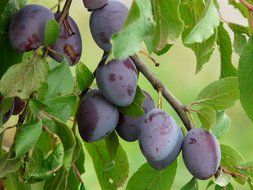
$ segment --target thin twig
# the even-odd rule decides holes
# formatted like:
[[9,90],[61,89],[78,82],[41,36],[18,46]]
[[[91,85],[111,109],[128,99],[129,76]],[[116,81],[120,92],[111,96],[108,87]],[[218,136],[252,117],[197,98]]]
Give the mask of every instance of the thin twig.
[[159,67],[160,65],[161,64],[157,62],[153,57],[149,55],[145,52],[144,51],[140,51],[140,53],[146,56],[154,63],[156,67]]
[[253,11],[253,5],[252,5],[245,0],[240,0],[240,2],[246,6],[250,11]]
[[76,164],[73,164],[73,168],[76,175],[80,183],[83,184],[83,179],[82,181],[81,175],[78,169],[75,165]]
[[169,103],[176,112],[181,119],[187,129],[188,130],[192,129],[194,126],[191,122],[186,112],[185,106],[170,92],[153,72],[148,68],[146,64],[141,61],[137,55],[133,55],[135,56],[131,56],[131,58],[135,64],[138,70],[139,71],[147,78],[152,85],[155,90],[160,90],[163,96]]

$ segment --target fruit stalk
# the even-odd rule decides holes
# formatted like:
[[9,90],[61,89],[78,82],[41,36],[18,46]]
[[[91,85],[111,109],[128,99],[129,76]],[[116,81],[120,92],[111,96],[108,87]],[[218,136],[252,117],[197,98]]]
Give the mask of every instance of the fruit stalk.
[[[67,16],[68,16],[70,7],[72,2],[72,0],[66,0],[66,1],[65,3],[62,11],[58,21],[59,25],[61,25],[61,24]],[[43,53],[43,56],[41,57],[46,58],[48,56],[49,50],[47,47]]]
[[169,91],[154,73],[147,67],[145,63],[141,61],[139,57],[136,55],[132,56],[131,57],[131,58],[135,64],[138,70],[139,71],[145,76],[152,85],[154,89],[161,92],[163,96],[168,102],[176,112],[184,124],[186,128],[188,131],[192,129],[194,126],[191,122],[187,115],[187,111],[186,106],[185,106]]

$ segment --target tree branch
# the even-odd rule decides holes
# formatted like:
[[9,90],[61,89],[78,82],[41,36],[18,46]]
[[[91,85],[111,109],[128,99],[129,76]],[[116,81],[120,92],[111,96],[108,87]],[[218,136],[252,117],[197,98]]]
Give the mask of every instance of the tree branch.
[[194,126],[191,122],[187,114],[186,106],[185,106],[170,92],[153,72],[147,67],[145,63],[143,63],[137,55],[133,55],[135,56],[131,56],[131,58],[135,64],[138,70],[139,71],[147,78],[154,88],[156,90],[161,92],[163,96],[169,103],[172,107],[177,113],[180,118],[185,126],[187,130],[189,130],[193,128]]

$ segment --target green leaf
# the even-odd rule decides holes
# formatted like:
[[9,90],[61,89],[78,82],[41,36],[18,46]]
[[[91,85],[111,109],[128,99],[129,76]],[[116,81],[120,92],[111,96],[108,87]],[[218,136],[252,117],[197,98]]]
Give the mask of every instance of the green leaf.
[[199,105],[203,106],[207,106],[215,110],[223,110],[233,106],[235,102],[235,101],[239,99],[238,81],[237,77],[227,77],[214,82],[210,84],[201,91],[197,98]]
[[[184,41],[186,37],[190,34],[191,31],[197,23],[197,22],[203,11],[204,7],[204,5],[202,1],[187,1],[186,3],[182,4],[180,10],[181,16],[186,26],[183,33],[182,34],[182,41]],[[198,73],[206,62],[208,62],[213,52],[217,35],[216,31],[214,34],[205,41],[201,43],[196,43],[189,45],[183,44],[186,46],[191,48],[194,52],[196,56],[197,65],[196,69],[196,73]]]
[[231,181],[231,175],[229,174],[222,173],[220,174],[219,175],[217,178],[216,177],[214,181],[215,183],[216,184],[222,187],[224,187],[228,185]]
[[42,132],[42,122],[40,121],[33,121],[35,122],[27,123],[25,124],[20,127],[20,129],[17,134],[15,139],[14,140],[14,148],[13,150],[15,154],[15,158],[19,158],[21,157],[35,145],[39,138]]
[[246,35],[241,33],[235,32],[234,35],[234,41],[233,45],[235,53],[237,53],[240,57],[247,43],[247,40]]
[[30,99],[29,102],[29,108],[30,108],[34,119],[37,118],[38,113],[41,111],[45,108],[46,108],[46,105],[36,99]]
[[208,1],[208,4],[205,9],[201,18],[196,25],[191,31],[184,41],[185,44],[201,43],[203,42],[209,38],[214,34],[216,29],[218,28],[220,21],[219,15],[214,3],[213,0],[209,0],[211,1]]
[[83,142],[80,138],[76,138],[77,143],[76,148],[78,145],[79,153],[78,157],[74,159],[74,162],[76,163],[74,163],[80,173],[81,174],[85,173],[85,165],[84,167],[85,159],[85,152],[83,144]]
[[241,25],[234,23],[229,22],[228,25],[233,32],[235,33],[239,33],[244,34],[248,36],[251,36],[250,32],[249,27]]
[[217,139],[219,139],[227,133],[228,133],[228,132],[230,128],[231,120],[224,111],[221,111],[217,112],[216,116],[217,118],[215,126],[211,129],[213,134],[215,135]]
[[11,190],[31,190],[31,184],[23,183],[25,182],[20,181],[20,177],[18,172],[14,173],[12,173],[7,175],[6,178],[6,189]]
[[60,26],[56,20],[55,19],[51,19],[47,21],[45,28],[45,36],[44,43],[46,46],[53,45],[57,40],[60,34]]
[[181,190],[198,190],[199,189],[198,184],[198,180],[197,179],[193,177],[188,183],[181,188]]
[[170,0],[164,1],[154,0],[152,2],[154,18],[155,22],[156,22],[154,35],[153,40],[153,51],[157,53],[157,54],[161,54],[165,53],[169,49],[168,46],[169,46],[175,42],[175,41],[179,36],[183,30],[184,25],[181,19],[180,18],[179,11],[179,7],[181,0]]
[[[239,168],[238,170],[239,165],[245,161],[241,154],[238,151],[231,147],[226,145],[221,145],[221,165],[222,167],[226,167],[226,169],[230,172],[235,173],[233,172],[240,173]],[[234,178],[238,183],[243,184],[244,184],[246,179],[242,177],[237,175],[237,176],[238,177]]]
[[114,132],[110,134],[105,140],[106,147],[112,161],[113,161],[117,154],[118,149],[120,144],[119,145],[119,141],[118,137],[115,132]]
[[33,60],[29,60],[25,63],[21,63],[14,65],[8,69],[9,70],[5,73],[0,82],[0,90],[4,97],[13,97],[17,96],[23,99],[28,99],[31,94],[39,89],[44,81],[46,81],[47,71],[48,73],[48,64],[43,60],[37,57],[37,58]]
[[154,190],[152,189],[166,190],[171,189],[176,173],[177,165],[177,161],[174,162],[164,169],[160,171],[154,169],[146,163],[139,168],[137,172],[135,172],[131,178],[130,178],[126,188],[126,190],[137,190],[135,189],[142,190]]
[[73,190],[79,190],[80,183],[74,171],[73,167],[71,167],[69,172],[68,179],[68,185],[67,183],[68,189]]
[[72,160],[74,151],[76,144],[75,136],[74,135],[72,131],[66,124],[55,118],[51,118],[54,120],[44,120],[43,122],[47,127],[50,130],[58,136],[62,142],[64,147],[64,158],[63,163],[64,169],[69,170],[72,165]]
[[253,58],[253,37],[251,37],[248,42],[246,46],[243,51],[239,61],[238,77],[239,81],[240,97],[241,104],[243,108],[246,112],[250,119],[253,121],[253,88],[252,84],[253,82],[253,64],[252,66]]
[[81,91],[87,90],[91,85],[93,83],[94,77],[93,73],[81,62],[76,65],[76,78],[78,86]]
[[123,107],[119,107],[120,112],[121,112],[126,115],[137,118],[138,117],[144,114],[145,113],[142,107],[143,99],[144,101],[145,97],[143,93],[142,92],[141,88],[138,85],[135,97],[133,101],[129,106]]
[[111,51],[108,61],[112,59],[124,59],[128,57],[128,56],[138,52],[141,48],[143,41],[153,32],[154,26],[153,17],[152,12],[151,1],[143,0],[134,0],[132,4],[132,6],[129,12],[127,19],[123,28],[119,33],[113,35],[111,39],[112,48]]
[[[114,162],[111,162],[111,159],[109,154],[106,148],[106,145],[104,140],[94,143],[86,143],[85,146],[93,161],[94,167],[100,184],[102,189],[105,190],[115,190],[123,185],[127,178],[128,177],[129,167],[127,156],[125,152],[121,146],[119,146],[116,157],[115,156]],[[112,167],[107,167],[110,165]]]
[[[225,188],[226,190],[234,190],[233,186],[230,184],[228,184]],[[225,187],[222,187],[218,185],[216,185],[215,188],[215,190],[224,190],[224,188]]]
[[46,99],[43,103],[48,106],[44,109],[44,110],[48,113],[60,119],[61,121],[66,122],[77,108],[78,104],[78,98],[75,96],[61,96],[63,97],[58,97]]
[[26,181],[33,182],[41,181],[46,179],[49,177],[58,170],[62,166],[64,154],[64,149],[62,144],[59,138],[57,137],[44,132],[43,132],[40,137],[40,138],[37,143],[33,150],[28,163],[26,164],[24,178]]
[[201,109],[197,111],[198,118],[199,118],[202,124],[204,129],[210,130],[212,128],[216,121],[216,113],[212,108],[208,107],[205,107],[201,108]]
[[65,190],[67,189],[68,175],[69,172],[62,167],[62,168],[55,173],[55,175],[45,181],[44,188],[44,190]]
[[251,190],[253,189],[253,162],[251,161],[249,162],[245,162],[241,164],[240,165],[238,168],[241,174],[244,174],[242,175],[247,176],[248,180],[247,180]]
[[81,184],[80,190],[86,190],[85,185],[83,184]]
[[[3,39],[2,42],[5,45],[1,46],[1,39],[0,40],[0,61],[1,65],[0,70],[0,78],[2,78],[2,77],[8,69],[10,67],[15,64],[20,63],[22,60],[23,53],[21,53],[13,49],[7,39]],[[1,38],[1,34],[0,33],[0,38]],[[1,28],[1,24],[0,26]]]
[[10,161],[9,156],[9,154],[5,154],[4,156],[0,158],[0,178],[4,177],[9,174],[12,173],[16,172],[19,168],[21,164],[21,160],[19,158],[17,159],[11,159]]
[[74,88],[74,82],[73,77],[71,73],[69,65],[66,59],[64,59],[64,61],[58,66],[48,72],[48,76],[47,83],[48,84],[46,93],[45,94],[45,98],[53,98],[57,96],[62,96],[71,94]]
[[218,42],[221,60],[221,69],[220,78],[223,78],[231,76],[237,76],[237,71],[235,67],[233,66],[232,61],[232,45],[231,40],[229,34],[226,30],[223,25],[223,23],[222,22],[219,26],[218,31]]

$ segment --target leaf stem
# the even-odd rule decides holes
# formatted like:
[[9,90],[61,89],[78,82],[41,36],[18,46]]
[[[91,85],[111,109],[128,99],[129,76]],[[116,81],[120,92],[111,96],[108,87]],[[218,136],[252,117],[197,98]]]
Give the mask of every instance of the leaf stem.
[[194,126],[192,122],[190,120],[187,114],[186,107],[171,93],[159,79],[147,66],[144,62],[143,63],[137,55],[133,55],[135,56],[131,56],[131,58],[135,64],[138,70],[139,71],[145,76],[152,85],[155,90],[160,90],[163,96],[168,102],[176,112],[182,121],[185,126],[187,130],[191,130]]

